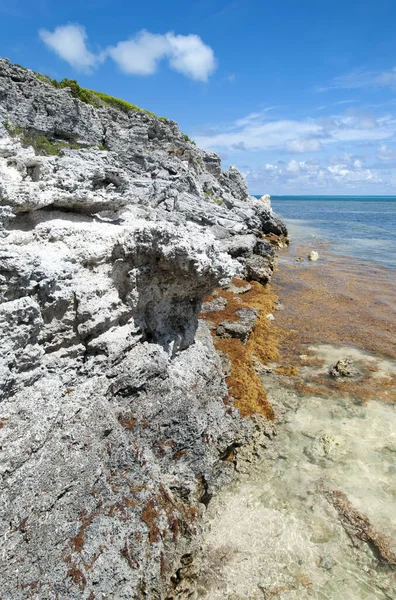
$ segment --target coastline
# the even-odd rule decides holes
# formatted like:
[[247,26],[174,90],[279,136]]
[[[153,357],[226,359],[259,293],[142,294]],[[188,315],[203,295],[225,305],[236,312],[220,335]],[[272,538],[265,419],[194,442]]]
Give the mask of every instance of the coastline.
[[[223,172],[219,156],[194,146],[175,123],[140,110],[92,106],[77,84],[68,90],[0,58],[2,97],[0,108],[1,163],[4,204],[0,211],[3,273],[0,318],[3,338],[0,430],[5,451],[2,464],[4,517],[1,596],[18,600],[26,596],[115,597],[186,598],[195,550],[200,541],[201,517],[217,509],[236,518],[222,507],[224,486],[235,470],[249,477],[253,467],[282,467],[268,483],[276,506],[301,499],[294,494],[312,463],[320,474],[323,461],[334,461],[343,445],[340,434],[312,430],[309,420],[321,407],[320,426],[342,414],[351,430],[362,422],[371,426],[371,403],[348,410],[337,400],[329,411],[319,397],[305,397],[291,386],[299,373],[297,366],[285,363],[280,347],[288,329],[280,329],[282,306],[269,283],[274,265],[274,244],[283,247],[288,228],[272,210],[268,195],[257,201],[249,195],[243,175],[233,166]],[[343,490],[328,490],[335,509],[352,521],[366,523],[364,534],[389,563],[394,558],[380,529],[342,499]],[[281,592],[314,585],[303,570],[281,584]],[[377,404],[378,436],[386,438],[391,404]],[[236,275],[230,285],[206,296],[203,309],[215,339],[197,318],[204,296]],[[262,517],[254,508],[240,524],[248,535]],[[324,542],[323,515],[318,514],[315,538]],[[270,561],[276,556],[269,545],[269,574],[279,571]],[[247,503],[237,495],[237,519]],[[317,497],[316,480],[304,495]],[[283,527],[284,513],[278,513],[273,525]],[[394,453],[393,446],[383,446],[377,454]],[[304,367],[308,372],[319,365],[313,361]],[[263,542],[269,521],[262,520]],[[278,588],[266,583],[270,596]],[[291,523],[285,537],[295,535]],[[227,535],[234,531],[225,521]],[[298,460],[291,450],[300,448]]]
[[[255,422],[256,432],[250,445],[235,453],[238,475],[235,481],[212,500],[208,510],[198,578],[198,598],[213,600],[232,598],[300,600],[314,596],[323,599],[345,597],[379,599],[393,598],[396,593],[396,523],[392,510],[394,500],[392,482],[396,439],[392,428],[396,415],[396,359],[394,346],[396,315],[392,302],[394,271],[357,259],[338,255],[330,251],[326,243],[316,240],[307,245],[295,244],[280,250],[270,290],[279,298],[274,304],[275,320],[270,323],[271,333],[277,344],[277,355],[259,375],[275,414],[273,428],[262,428],[262,422]],[[328,368],[342,358],[351,359],[355,372],[353,377],[331,378]],[[311,249],[319,250],[319,262],[308,262],[307,255]],[[362,522],[370,533],[361,533]]]
[[[200,539],[201,518],[212,496],[231,477],[234,450],[247,444],[254,427],[232,404],[208,328],[198,319],[203,297],[235,275],[253,280],[251,292],[261,303],[259,289],[272,275],[274,249],[262,234],[286,235],[286,226],[272,210],[267,197],[259,201],[250,196],[243,176],[235,166],[223,171],[220,157],[193,144],[175,123],[110,98],[110,106],[97,106],[78,84],[67,86],[0,59],[0,164],[3,205],[0,209],[1,277],[0,327],[4,341],[0,358],[2,408],[0,418],[3,521],[0,596],[15,600],[31,597],[110,598],[180,598],[190,563]],[[230,320],[222,325],[226,335],[246,336],[254,322],[266,333],[268,324],[255,311],[254,305],[241,307],[241,324]],[[251,369],[247,383],[253,380],[250,411],[269,410],[260,380]]]

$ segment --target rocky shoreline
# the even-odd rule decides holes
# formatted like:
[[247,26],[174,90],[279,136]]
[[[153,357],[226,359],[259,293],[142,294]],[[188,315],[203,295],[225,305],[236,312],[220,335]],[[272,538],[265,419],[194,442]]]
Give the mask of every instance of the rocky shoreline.
[[[188,597],[189,566],[200,541],[201,518],[213,494],[233,476],[232,453],[250,443],[259,419],[265,431],[271,411],[262,386],[250,385],[247,404],[243,405],[243,361],[254,373],[261,336],[268,334],[270,306],[261,294],[273,271],[273,236],[287,236],[286,227],[271,209],[268,199],[250,198],[243,177],[235,167],[223,172],[218,155],[198,149],[173,122],[117,103],[93,106],[77,85],[59,87],[46,78],[0,58],[0,325],[3,343],[0,353],[1,522],[0,597],[6,600],[170,599]],[[229,300],[228,311],[215,326],[221,359],[215,350],[207,322],[211,307],[224,307]],[[232,386],[227,388],[225,377],[231,367]],[[198,319],[205,296],[203,319]],[[262,417],[244,418],[258,411]],[[217,296],[208,297],[218,287]]]
[[[396,597],[396,524],[394,507],[395,481],[396,353],[392,342],[396,319],[395,307],[388,302],[394,297],[394,275],[392,271],[332,253],[316,239],[309,247],[297,245],[293,244],[279,253],[277,269],[270,286],[278,296],[271,328],[278,351],[257,373],[272,405],[276,419],[264,429],[255,416],[256,430],[249,444],[236,450],[232,458],[239,475],[214,497],[204,517],[205,526],[201,551],[196,564],[197,598],[204,600],[295,600],[347,598],[385,600]],[[308,259],[313,243],[321,258],[313,264]]]

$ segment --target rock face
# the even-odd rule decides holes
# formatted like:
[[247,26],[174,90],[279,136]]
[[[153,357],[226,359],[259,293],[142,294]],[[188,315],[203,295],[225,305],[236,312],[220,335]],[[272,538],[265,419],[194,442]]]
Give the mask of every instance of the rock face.
[[219,158],[187,142],[176,124],[131,109],[127,114],[111,108],[95,108],[73,97],[70,89],[59,90],[37,79],[35,75],[0,58],[0,369],[1,521],[0,598],[11,600],[174,598],[182,596],[178,583],[193,551],[201,512],[232,467],[223,460],[229,447],[247,442],[251,429],[229,402],[219,357],[215,354],[207,325],[198,321],[202,297],[237,274],[269,278],[273,253],[261,233],[288,233],[269,205],[249,197],[244,179],[234,167],[222,173]]

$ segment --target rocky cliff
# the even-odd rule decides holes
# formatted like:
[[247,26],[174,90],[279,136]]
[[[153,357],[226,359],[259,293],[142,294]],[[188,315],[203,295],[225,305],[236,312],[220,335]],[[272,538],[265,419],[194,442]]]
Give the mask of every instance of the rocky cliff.
[[180,132],[177,124],[142,111],[81,100],[73,87],[61,89],[5,59],[0,59],[0,390],[1,561],[0,596],[1,600],[181,598],[199,526],[199,516],[232,467],[225,459],[230,449],[247,441],[251,428],[228,399],[223,372],[206,324],[198,320],[202,298],[236,274],[265,283],[271,275],[272,250],[261,234],[287,232],[268,204],[249,197],[244,179],[235,167],[223,172],[217,155],[199,149]]

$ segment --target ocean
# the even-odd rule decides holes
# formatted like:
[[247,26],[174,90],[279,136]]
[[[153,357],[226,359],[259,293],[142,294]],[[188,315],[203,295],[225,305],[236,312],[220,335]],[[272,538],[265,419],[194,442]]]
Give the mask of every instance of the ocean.
[[287,224],[292,238],[297,242],[307,242],[311,239],[318,238],[329,243],[329,249],[337,253],[365,260],[391,268],[396,270],[396,196],[271,196],[272,208],[282,217]]

